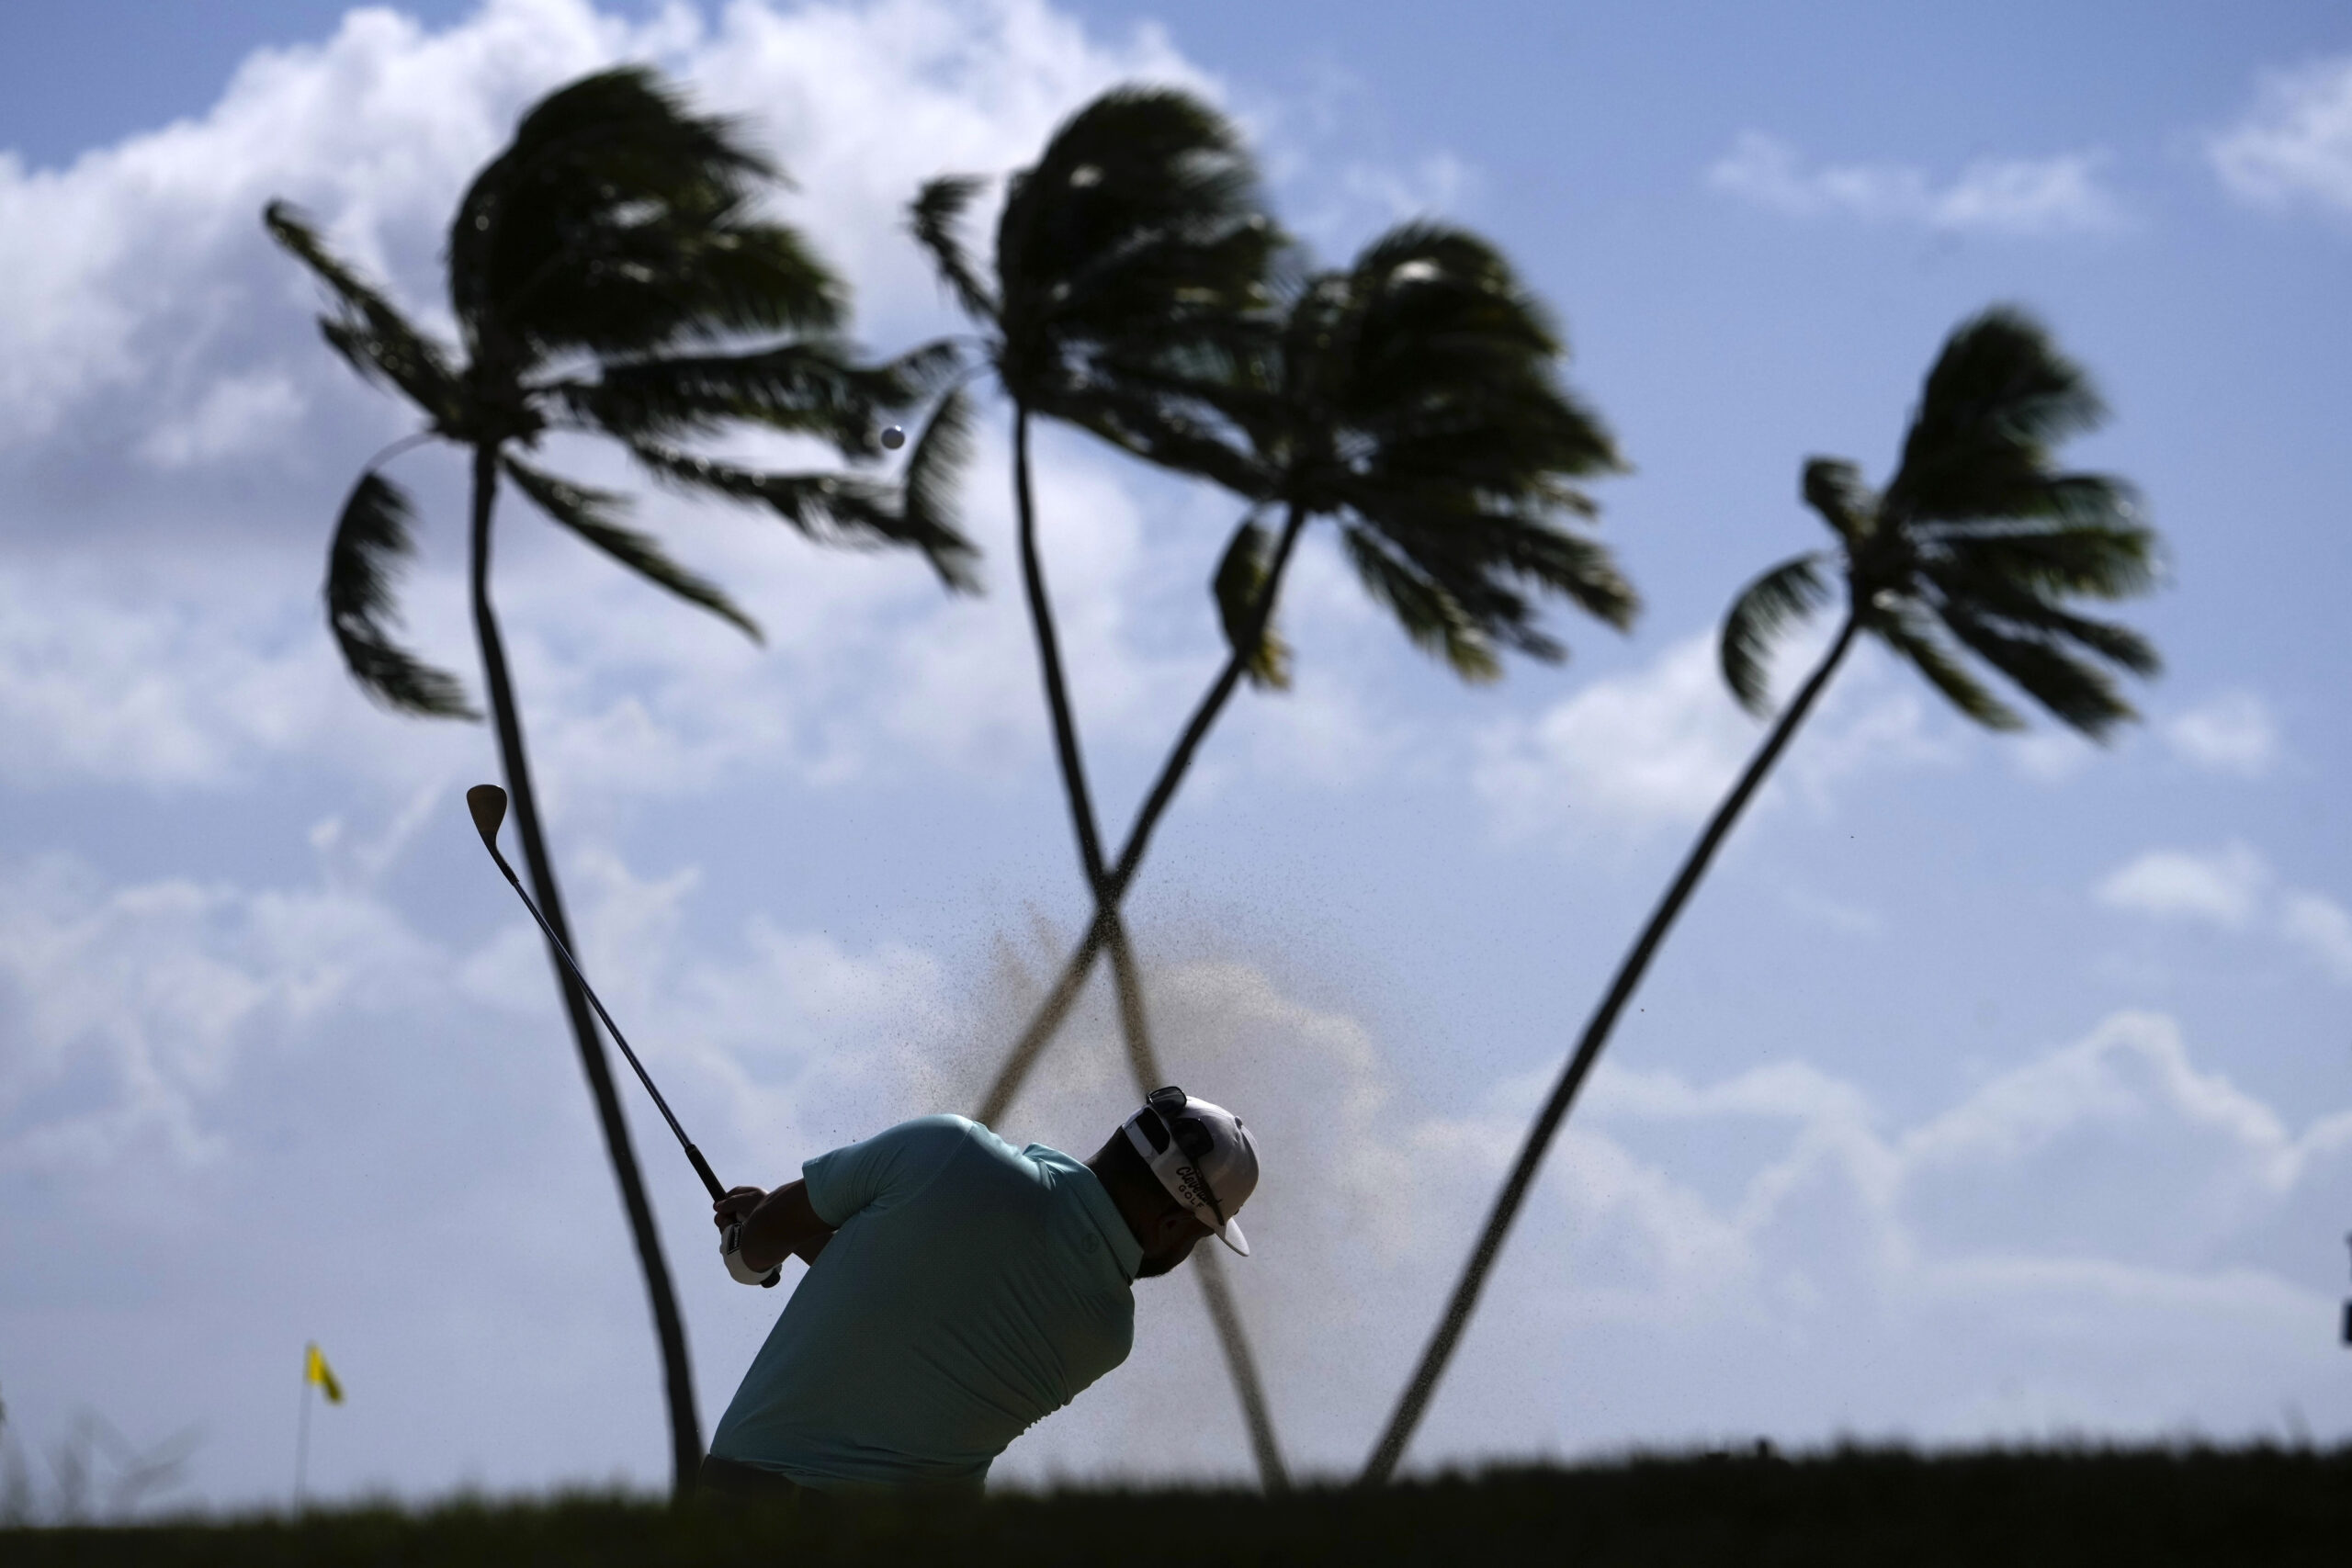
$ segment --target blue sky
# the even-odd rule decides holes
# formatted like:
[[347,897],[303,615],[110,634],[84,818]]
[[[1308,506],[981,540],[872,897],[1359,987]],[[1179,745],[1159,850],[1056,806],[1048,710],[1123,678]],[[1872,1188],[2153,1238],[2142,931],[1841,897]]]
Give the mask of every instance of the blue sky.
[[[1404,648],[1317,541],[1284,603],[1299,688],[1238,706],[1163,833],[1134,905],[1179,1079],[1270,1133],[1243,1289],[1286,1441],[1311,1470],[1361,1458],[1532,1105],[1690,831],[1757,736],[1713,676],[1707,637],[1747,578],[1819,537],[1795,479],[1815,452],[1885,475],[1922,373],[1954,323],[1997,299],[2025,304],[2098,376],[2115,418],[2069,456],[2135,480],[2169,547],[2165,589],[2131,610],[2169,661],[2118,745],[1972,734],[1903,671],[1857,660],[1684,919],[1570,1129],[1415,1456],[1421,1463],[1743,1438],[2352,1436],[2338,1311],[2352,1161],[2352,829],[2342,806],[2346,698],[2324,637],[2351,570],[2351,28],[2329,6],[1513,7],[934,6],[656,7],[507,0],[351,16],[330,5],[13,6],[0,28],[0,1395],[32,1484],[85,1410],[144,1442],[198,1433],[181,1500],[239,1506],[284,1495],[301,1342],[322,1340],[353,1395],[318,1423],[312,1478],[326,1495],[662,1479],[658,1379],[636,1276],[540,955],[470,840],[458,796],[492,769],[482,733],[386,717],[343,679],[315,610],[326,523],[360,461],[404,425],[319,348],[306,285],[260,238],[260,203],[292,197],[427,312],[447,206],[534,96],[612,58],[650,58],[759,128],[801,184],[786,209],[854,278],[867,339],[903,344],[949,321],[897,217],[922,177],[1015,167],[1091,93],[1136,75],[1190,83],[1249,125],[1284,219],[1335,258],[1395,220],[1434,211],[1498,238],[1566,320],[1575,384],[1611,421],[1635,471],[1598,487],[1606,534],[1648,606],[1630,637],[1560,615],[1572,660],[1466,690]],[[952,604],[907,563],[820,556],[751,518],[650,497],[643,513],[768,626],[760,651],[504,514],[501,588],[558,846],[594,975],[724,1175],[763,1181],[904,1113],[962,1107],[1081,907],[1005,554],[1005,465],[991,441],[968,487],[996,592]],[[1234,509],[1055,434],[1044,443],[1044,525],[1107,815],[1120,818],[1218,650],[1203,587]],[[1189,1286],[1148,1289],[1136,1360],[1014,1447],[1006,1475],[1238,1473],[1245,1453]],[[777,1306],[706,1266],[697,1189],[632,1105],[688,1311],[707,1427]],[[1126,1099],[1098,1008],[1003,1131],[1089,1148]],[[402,459],[427,511],[411,630],[467,672],[450,460]]]

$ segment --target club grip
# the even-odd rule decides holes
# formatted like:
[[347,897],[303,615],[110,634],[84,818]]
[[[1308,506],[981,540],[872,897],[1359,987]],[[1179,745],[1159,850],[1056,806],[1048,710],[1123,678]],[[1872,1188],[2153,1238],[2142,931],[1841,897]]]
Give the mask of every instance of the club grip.
[[684,1146],[684,1151],[690,1162],[704,1183],[713,1201],[716,1202],[725,1197],[726,1191],[706,1159],[696,1146],[688,1142]]

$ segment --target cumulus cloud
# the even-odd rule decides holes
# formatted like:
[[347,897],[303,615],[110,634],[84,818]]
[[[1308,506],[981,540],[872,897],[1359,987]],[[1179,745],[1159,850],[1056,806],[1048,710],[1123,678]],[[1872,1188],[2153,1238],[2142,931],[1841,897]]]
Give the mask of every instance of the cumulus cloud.
[[2268,773],[2278,758],[2279,744],[2277,723],[2269,706],[2259,694],[2249,691],[2228,692],[2170,717],[2159,731],[2167,748],[2187,762],[2209,771],[2257,779]]
[[2150,850],[2109,875],[2094,892],[2109,907],[2157,919],[2206,924],[2234,931],[2251,931],[2281,939],[2335,980],[2352,984],[2352,916],[2334,898],[2314,890],[2278,886],[2268,863],[2252,848],[2239,841],[2210,852],[2172,850]]
[[[2175,1022],[2158,1014],[2121,1013],[1917,1115],[1900,1117],[1852,1079],[1791,1058],[1714,1077],[1605,1063],[1549,1162],[1418,1457],[1430,1463],[1490,1453],[1707,1440],[1751,1417],[1804,1441],[1860,1430],[1951,1441],[2044,1434],[2074,1425],[2161,1433],[2191,1382],[2206,1393],[2229,1382],[2196,1374],[2178,1343],[2263,1345],[2301,1316],[2321,1331],[2252,1376],[2266,1392],[2292,1385],[2292,1366],[2322,1363],[2329,1302],[2301,1282],[2289,1227],[2315,1221],[2352,1158],[2352,1109],[2299,1124],[2196,1059]],[[1354,1465],[1419,1345],[1553,1069],[1503,1079],[1462,1111],[1427,1104],[1397,1072],[1386,1031],[1369,1018],[1303,1000],[1297,977],[1236,956],[1223,932],[1159,941],[1148,985],[1167,1074],[1241,1111],[1259,1133],[1272,1178],[1252,1202],[1253,1257],[1233,1274],[1295,1460],[1329,1472]],[[1186,1280],[1139,1292],[1139,1340],[1162,1348],[1015,1445],[1002,1470],[1011,1478],[1120,1472],[1123,1454],[1157,1450],[1193,1472],[1240,1474],[1239,1427]],[[1091,1147],[1133,1095],[1107,998],[1094,996],[1006,1122],[1013,1136]],[[1024,1010],[1042,964],[1019,960],[978,987],[1011,1022]],[[2266,1426],[2275,1398],[2244,1392],[2222,1421]],[[2065,1368],[2090,1320],[2105,1337],[2098,1369]],[[1797,1360],[1785,1379],[1736,1371],[1769,1347]]]
[[[2071,1427],[2159,1436],[2187,1405],[2217,1435],[2266,1429],[2283,1391],[2312,1387],[2332,1303],[2298,1273],[2299,1246],[2352,1168],[2352,1109],[2298,1122],[2200,1062],[2168,1018],[2128,1012],[1907,1116],[1847,1077],[1790,1056],[1724,1075],[1605,1063],[1549,1164],[1415,1460],[1704,1441],[1745,1429],[1804,1443],[1856,1432],[1953,1441],[2031,1438]],[[175,1310],[193,1324],[266,1280],[273,1333],[326,1321],[369,1393],[338,1472],[435,1490],[462,1474],[503,1486],[624,1472],[650,1485],[662,1464],[640,1308],[537,945],[508,919],[465,967],[370,892],[107,883],[83,868],[17,866],[0,879],[0,1006],[35,1009],[40,1050],[0,1078],[0,1181],[41,1169],[96,1192],[136,1170],[187,1193],[154,1237],[133,1219],[121,1245],[175,1272]],[[1231,1269],[1295,1461],[1329,1474],[1360,1462],[1551,1070],[1508,1077],[1461,1109],[1430,1103],[1397,1067],[1394,1028],[1306,994],[1333,989],[1295,957],[1255,961],[1221,928],[1156,931],[1146,976],[1166,1074],[1239,1109],[1259,1133],[1272,1174],[1250,1207],[1255,1256]],[[891,942],[862,946],[755,918],[714,941],[692,927],[701,878],[591,854],[574,881],[588,960],[676,1106],[722,1171],[761,1174],[910,1113],[969,1103],[1060,947],[1050,933],[953,957]],[[1000,1469],[1008,1483],[1144,1472],[1238,1476],[1247,1452],[1192,1280],[1182,1275],[1138,1291],[1142,1355],[1016,1445]],[[698,1254],[695,1194],[631,1099],[699,1353],[706,1420],[721,1405],[779,1303],[716,1280]],[[1125,1113],[1134,1093],[1106,997],[1091,994],[1001,1130],[1084,1153]],[[222,1417],[232,1437],[206,1454],[198,1490],[223,1502],[274,1486],[283,1454],[244,1437],[248,1350],[198,1336],[209,1352],[167,1379],[130,1350],[157,1420]],[[439,1312],[393,1310],[332,1258],[299,1290],[254,1241],[324,1201],[368,1235],[368,1277],[435,1279]],[[33,1430],[61,1404],[57,1377],[37,1369],[10,1386]],[[0,1304],[13,1343],[66,1344],[63,1332]],[[0,1233],[16,1253],[47,1208],[0,1205]],[[2352,1402],[2305,1403],[2315,1427],[2352,1431]],[[233,1285],[190,1262],[210,1251],[237,1261]]]
[[[1747,1393],[1707,1404],[1685,1394],[1709,1370],[1604,1371],[1595,1363],[1614,1354],[1653,1355],[1666,1320],[1685,1324],[1684,1353],[1736,1364],[1744,1346],[1799,1358],[1770,1399],[1800,1398],[1821,1413],[1822,1431],[1895,1431],[1946,1440],[2086,1424],[2163,1430],[2175,1395],[2119,1395],[2104,1380],[2120,1361],[2165,1362],[2179,1337],[2223,1331],[2249,1342],[2300,1327],[2299,1359],[2324,1355],[2330,1300],[2291,1281],[2301,1270],[2292,1227],[2324,1224],[2327,1188],[2352,1162],[2352,1112],[2338,1111],[2299,1126],[2194,1058],[2175,1022],[2158,1014],[2121,1013],[2076,1042],[2028,1059],[1916,1122],[1895,1118],[1856,1085],[1798,1062],[1774,1063],[1705,1083],[1671,1070],[1603,1066],[1515,1246],[1549,1254],[1521,1264],[1521,1292],[1504,1313],[1559,1324],[1579,1398],[1698,1434],[1725,1430]],[[1507,1369],[1552,1364],[1537,1344],[1490,1320],[1478,1382],[1481,1422],[1511,1406]],[[1455,1122],[1445,1146],[1495,1172],[1523,1125],[1523,1105]],[[1870,1393],[1842,1363],[1855,1356],[1900,1371],[1901,1402]],[[2268,1390],[2289,1387],[2283,1360],[2254,1377]],[[2240,1418],[2266,1424],[2272,1413],[2249,1400]],[[2100,1343],[2098,1372],[2070,1356]]]
[[[0,1297],[12,1425],[55,1432],[80,1404],[209,1427],[197,1487],[216,1504],[274,1500],[283,1483],[285,1347],[323,1337],[355,1387],[354,1419],[315,1458],[327,1494],[660,1480],[666,1461],[642,1297],[538,942],[464,835],[454,792],[484,766],[479,731],[389,719],[352,694],[317,621],[323,528],[356,464],[401,423],[316,344],[310,285],[260,237],[259,203],[289,195],[429,318],[447,209],[526,102],[572,73],[624,57],[658,60],[713,107],[748,114],[800,184],[785,206],[860,283],[865,330],[887,346],[949,321],[899,216],[917,178],[1019,164],[1058,116],[1114,80],[1203,78],[1156,30],[1105,39],[1037,0],[676,9],[631,22],[576,0],[497,0],[454,28],[357,11],[325,42],[256,56],[211,111],[51,170],[0,171],[0,720],[15,842],[0,866],[0,1257],[38,1259]],[[2190,1408],[2215,1432],[2252,1429],[2332,1364],[2295,1336],[2330,1307],[2277,1250],[2343,1179],[2337,1120],[2299,1124],[2200,1066],[2168,1024],[2138,1019],[1915,1114],[1802,1057],[1726,1075],[1605,1068],[1540,1188],[1418,1461],[1686,1441],[1723,1433],[2035,1436],[2064,1423],[2150,1432]],[[759,521],[652,497],[643,519],[738,592],[771,633],[764,653],[504,513],[500,598],[587,963],[721,1172],[773,1181],[802,1156],[914,1111],[968,1103],[1061,942],[851,934],[820,918],[736,913],[729,875],[606,829],[615,800],[904,783],[1037,766],[1035,677],[1013,604],[951,603],[907,562],[817,556]],[[1279,943],[1154,928],[1147,957],[1166,1066],[1265,1129],[1273,1175],[1251,1212],[1261,1256],[1233,1269],[1292,1450],[1321,1472],[1361,1460],[1544,1076],[1417,1077],[1437,1045]],[[1233,518],[1224,502],[1172,502],[1115,459],[1049,441],[1039,477],[1080,702],[1107,749],[1156,747],[1216,649],[1201,585]],[[1708,808],[1758,734],[1718,692],[1703,639],[1482,735],[1476,784],[1511,831],[1566,832],[1583,818],[1681,828]],[[1190,1281],[1147,1290],[1136,1361],[1014,1450],[1006,1476],[1239,1472],[1245,1449]],[[1249,699],[1211,766],[1290,780],[1419,765],[1347,665],[1396,637],[1319,551],[1283,606],[1302,670],[1295,696]],[[779,1305],[717,1276],[698,1192],[635,1097],[628,1101],[691,1324],[707,1429]],[[1917,694],[1858,664],[1786,770],[1801,798],[1863,767],[1942,757]],[[1005,1130],[1084,1150],[1133,1097],[1107,1007],[1095,996]],[[448,473],[412,457],[428,536],[406,600],[417,645],[470,672]],[[1467,175],[1443,160],[1337,177],[1350,223],[1455,197]],[[2319,893],[2273,889],[2250,919],[2342,970],[2343,907]],[[992,454],[972,478],[974,528],[1001,546],[1006,474]],[[2141,1196],[2160,1189],[2195,1225],[2158,1236]],[[1816,919],[1862,930],[1868,913],[1790,894]],[[2352,1432],[2352,1410],[2320,1400],[2313,1425]],[[569,449],[560,464],[591,481],[617,472]],[[53,834],[85,846],[79,859],[25,848]]]
[[1808,165],[1797,149],[1778,138],[1752,130],[1741,133],[1729,152],[1708,169],[1707,181],[1713,188],[1766,209],[1798,218],[1836,216],[1951,233],[1983,233],[2025,237],[2111,231],[2126,225],[2124,207],[2099,179],[2106,155],[2091,151],[2037,159],[1979,159],[1942,184],[1918,167],[1889,163]]
[[1507,833],[1523,834],[1565,822],[1563,814],[1580,810],[1646,827],[1681,825],[1700,819],[1715,804],[1755,744],[1756,728],[1723,691],[1711,639],[1702,636],[1679,642],[1645,670],[1590,683],[1531,719],[1502,721],[1482,734],[1476,784]]
[[707,28],[689,7],[668,8],[639,26],[600,13],[583,0],[493,0],[462,25],[433,32],[389,9],[355,10],[328,42],[256,54],[209,113],[90,153],[65,170],[0,169],[0,449],[85,430],[85,410],[104,400],[103,441],[76,434],[78,445],[108,451],[125,427],[150,461],[174,468],[245,457],[300,436],[354,435],[355,410],[382,409],[322,352],[305,317],[312,285],[264,239],[257,217],[265,201],[281,196],[311,209],[339,244],[390,278],[428,321],[445,319],[437,272],[442,224],[467,181],[532,98],[578,73],[624,59],[648,59],[689,82],[703,106],[742,115],[796,180],[786,210],[858,285],[866,324],[897,334],[947,320],[938,287],[903,231],[903,207],[919,183],[948,166],[995,175],[1026,162],[1057,121],[1092,94],[1124,79],[1173,80],[1215,92],[1152,28],[1108,42],[1037,0],[951,6],[935,0],[888,0],[875,6],[732,5]]
[[2268,74],[2260,83],[2255,102],[2235,124],[2210,138],[2204,151],[2211,165],[2226,189],[2243,200],[2274,210],[2308,206],[2340,214],[2352,213],[2352,57],[2337,57]]
[[[311,283],[262,236],[261,203],[289,197],[429,322],[445,322],[436,263],[448,208],[530,100],[578,73],[628,58],[662,64],[706,107],[742,115],[798,182],[782,207],[858,285],[861,328],[884,348],[956,324],[902,224],[916,182],[949,168],[999,175],[1029,160],[1055,123],[1104,86],[1143,77],[1218,90],[1151,28],[1104,36],[1039,0],[671,8],[639,23],[576,0],[494,0],[457,25],[430,30],[387,9],[356,11],[323,42],[257,54],[209,111],[49,170],[0,164],[0,718],[19,840],[78,840],[97,862],[0,859],[0,1252],[41,1259],[41,1295],[0,1303],[0,1342],[40,1347],[45,1372],[3,1370],[18,1429],[52,1430],[84,1400],[116,1412],[165,1405],[220,1434],[200,1466],[208,1497],[268,1496],[278,1465],[246,1438],[276,1427],[249,1403],[278,1339],[327,1334],[372,1409],[345,1477],[422,1490],[659,1472],[641,1301],[538,945],[524,921],[415,875],[452,832],[455,789],[486,768],[481,730],[390,718],[353,693],[319,621],[325,528],[356,468],[407,417],[323,352]],[[497,588],[537,768],[590,964],[683,1114],[730,1174],[850,1137],[915,1104],[945,1043],[939,955],[763,919],[689,934],[697,869],[626,862],[611,846],[615,802],[742,785],[865,786],[1042,769],[1035,671],[1015,600],[950,601],[910,561],[816,553],[768,521],[651,494],[639,517],[747,603],[770,633],[764,653],[505,506]],[[1204,582],[1235,514],[1073,439],[1040,442],[1037,482],[1077,694],[1101,749],[1162,744],[1218,650]],[[420,502],[422,555],[402,598],[416,647],[470,676],[451,466],[424,451],[399,460]],[[722,1404],[775,1303],[715,1292],[674,1254],[703,1357],[705,1416]],[[1348,687],[1322,681],[1286,756],[1368,747]],[[1001,558],[1011,532],[1001,427],[970,479],[970,527]],[[93,1247],[125,1186],[158,1191],[152,1227]],[[700,1238],[693,1185],[653,1175],[667,1235]],[[605,457],[551,443],[550,461],[590,483],[622,478]],[[440,1317],[385,1283],[394,1271],[450,1283]],[[1310,591],[1284,610],[1303,650],[1335,602]],[[468,1384],[483,1403],[450,1427],[449,1368],[505,1369]],[[526,1409],[534,1425],[487,1450],[472,1437]],[[169,1279],[169,1327],[121,1329],[154,1303]],[[519,1278],[565,1282],[532,1302],[510,1293]],[[669,1159],[639,1122],[648,1171]]]
[[[1574,840],[1605,826],[1654,830],[1695,824],[1715,807],[1761,739],[1761,727],[1739,709],[1723,687],[1713,634],[1701,634],[1671,645],[1645,669],[1589,682],[1535,716],[1500,720],[1479,732],[1472,782],[1502,834],[1510,838],[1552,834]],[[1789,779],[1818,801],[1835,781],[1864,766],[1891,762],[1915,765],[1945,758],[1949,749],[1928,734],[1926,705],[1871,660],[1860,660],[1825,700],[1783,766]],[[1782,673],[1800,665],[1810,648],[1791,647],[1782,660]]]
[[180,878],[109,888],[76,862],[53,859],[0,869],[0,996],[11,1021],[11,1049],[0,1062],[0,1165],[84,1173],[114,1166],[137,1150],[161,1151],[168,1161],[204,1162],[228,1147],[204,1111],[247,1067],[243,1056],[297,1048],[322,1016],[417,977],[433,952],[373,899],[323,889],[254,891]]
[[2322,894],[2306,891],[2290,892],[2282,901],[2278,919],[2282,932],[2339,982],[2352,984],[2352,917],[2339,902]]
[[2268,866],[2251,848],[2239,842],[2210,854],[2181,851],[2149,851],[2112,874],[2098,886],[2097,897],[2109,907],[2159,918],[2194,920],[2239,929],[2250,923],[2271,880]]
[[[1219,91],[1150,27],[1107,39],[1038,0],[728,6],[710,23],[684,6],[631,23],[579,0],[493,0],[462,24],[432,31],[390,10],[356,10],[325,42],[256,54],[209,112],[46,171],[0,164],[0,523],[18,547],[0,577],[0,711],[21,739],[0,766],[27,784],[81,779],[215,788],[295,756],[413,783],[414,750],[445,756],[472,740],[372,715],[337,672],[314,598],[328,522],[360,462],[407,420],[397,403],[358,385],[316,340],[311,283],[264,239],[257,214],[270,197],[293,198],[430,322],[443,317],[437,260],[447,210],[530,99],[578,73],[622,59],[650,59],[683,80],[704,107],[740,115],[795,177],[783,208],[856,283],[864,328],[889,346],[957,325],[902,220],[918,182],[948,167],[998,175],[1027,161],[1059,118],[1113,83],[1146,78]],[[651,494],[641,519],[752,607],[772,636],[765,658],[540,528],[512,496],[502,514],[500,590],[533,732],[556,777],[595,777],[609,791],[674,795],[760,765],[838,782],[936,763],[1002,776],[1041,758],[1033,660],[1004,603],[949,603],[910,560],[820,556],[763,519]],[[1207,673],[1216,637],[1202,582],[1230,520],[1080,441],[1041,442],[1038,483],[1069,655],[1093,738],[1158,746]],[[424,558],[403,594],[416,647],[461,673],[474,668],[451,520],[462,501],[452,465],[431,449],[401,459],[395,475],[419,491]],[[1339,778],[1374,721],[1329,680],[1294,710],[1312,722],[1286,745]],[[999,559],[1009,538],[1009,479],[995,438],[969,479],[970,529]],[[638,488],[637,478],[593,449],[558,444],[555,465],[582,479]],[[91,566],[98,541],[138,539]]]

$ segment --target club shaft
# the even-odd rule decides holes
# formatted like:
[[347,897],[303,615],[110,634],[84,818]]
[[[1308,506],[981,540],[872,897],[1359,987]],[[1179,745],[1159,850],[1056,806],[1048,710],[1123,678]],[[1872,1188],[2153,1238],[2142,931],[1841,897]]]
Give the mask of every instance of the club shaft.
[[579,964],[503,858],[492,845],[492,852],[501,870],[582,987],[582,992],[645,1088],[715,1201],[724,1197],[726,1190],[697,1147],[692,1143],[624,1035],[594,991]]

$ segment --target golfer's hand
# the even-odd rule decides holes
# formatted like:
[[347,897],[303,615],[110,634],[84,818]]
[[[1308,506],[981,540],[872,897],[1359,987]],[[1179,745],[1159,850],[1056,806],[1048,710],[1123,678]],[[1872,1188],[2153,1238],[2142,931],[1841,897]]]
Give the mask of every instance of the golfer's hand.
[[766,1193],[756,1186],[740,1186],[730,1190],[726,1195],[714,1202],[714,1223],[722,1232],[730,1224],[747,1218],[766,1197]]

